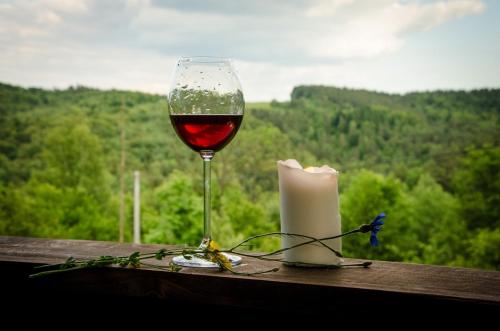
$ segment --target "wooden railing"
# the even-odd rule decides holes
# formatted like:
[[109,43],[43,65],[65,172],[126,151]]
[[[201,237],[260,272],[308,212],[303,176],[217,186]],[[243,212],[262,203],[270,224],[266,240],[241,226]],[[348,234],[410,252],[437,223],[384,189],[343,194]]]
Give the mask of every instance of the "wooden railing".
[[50,309],[70,310],[70,307],[85,305],[87,309],[94,309],[101,312],[111,307],[121,307],[126,310],[158,310],[164,312],[186,312],[192,310],[205,313],[222,309],[232,315],[261,316],[248,313],[255,312],[281,316],[287,312],[291,316],[314,315],[326,317],[343,316],[365,316],[383,311],[420,317],[449,311],[456,317],[469,316],[473,313],[493,317],[500,312],[500,272],[461,268],[378,261],[368,268],[319,269],[286,267],[278,263],[244,259],[244,265],[237,270],[258,270],[278,266],[279,272],[255,276],[240,276],[214,270],[185,268],[178,273],[146,268],[135,269],[125,268],[86,269],[40,278],[28,279],[35,265],[62,262],[70,256],[77,258],[92,258],[102,255],[127,255],[135,251],[157,251],[162,245],[137,245],[108,242],[73,240],[56,240],[14,237],[0,237],[0,270],[2,277],[2,297],[15,309],[35,310],[47,307],[48,300],[52,301]]

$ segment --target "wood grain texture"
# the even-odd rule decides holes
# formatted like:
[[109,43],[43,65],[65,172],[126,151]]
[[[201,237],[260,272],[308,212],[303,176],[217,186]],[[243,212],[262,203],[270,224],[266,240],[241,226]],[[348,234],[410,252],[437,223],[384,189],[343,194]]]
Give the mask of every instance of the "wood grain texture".
[[127,255],[135,251],[151,252],[166,246],[158,245],[138,245],[107,242],[76,240],[58,240],[12,237],[0,237],[0,266],[3,276],[8,278],[11,285],[1,291],[17,293],[16,287],[26,288],[24,295],[36,297],[42,295],[84,295],[92,297],[151,299],[167,303],[193,305],[235,307],[239,309],[291,312],[306,314],[363,311],[369,311],[375,307],[389,307],[394,310],[405,311],[417,305],[421,311],[435,312],[444,307],[469,311],[500,312],[500,272],[472,269],[377,261],[369,268],[320,269],[287,267],[275,262],[266,262],[245,258],[239,270],[259,270],[277,266],[281,269],[275,273],[256,276],[239,276],[215,270],[184,268],[179,274],[152,269],[109,268],[77,271],[36,279],[27,279],[34,265],[62,262],[70,256],[77,258],[92,258],[102,255]]

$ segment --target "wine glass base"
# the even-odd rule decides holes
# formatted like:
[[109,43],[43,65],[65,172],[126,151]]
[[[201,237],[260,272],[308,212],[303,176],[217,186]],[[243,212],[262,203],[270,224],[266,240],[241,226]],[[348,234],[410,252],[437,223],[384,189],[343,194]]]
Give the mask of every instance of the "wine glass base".
[[[183,256],[177,256],[173,257],[172,262],[179,266],[199,268],[219,268],[219,264],[205,260],[195,256],[190,255],[192,259],[187,259]],[[242,257],[236,255],[225,253],[221,253],[228,258],[232,265],[232,266],[236,266],[241,264]]]

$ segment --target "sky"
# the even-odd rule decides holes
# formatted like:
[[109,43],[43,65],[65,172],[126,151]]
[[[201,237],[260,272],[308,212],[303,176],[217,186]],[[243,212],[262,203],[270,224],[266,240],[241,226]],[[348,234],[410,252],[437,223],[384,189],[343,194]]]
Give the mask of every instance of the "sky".
[[71,0],[8,1],[0,0],[0,82],[24,86],[50,88],[66,88],[74,84],[107,89],[115,88],[167,94],[176,60],[182,56],[203,55],[231,57],[234,61],[247,101],[288,100],[294,85],[316,84],[365,89],[395,93],[441,89],[500,88],[500,1],[494,0],[405,0],[256,0],[252,1],[198,0]]

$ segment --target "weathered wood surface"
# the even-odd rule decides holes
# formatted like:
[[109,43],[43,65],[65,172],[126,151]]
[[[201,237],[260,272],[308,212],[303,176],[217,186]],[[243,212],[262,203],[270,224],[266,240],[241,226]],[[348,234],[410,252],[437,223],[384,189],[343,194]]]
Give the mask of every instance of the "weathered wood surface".
[[153,269],[142,269],[112,268],[74,271],[58,275],[34,279],[27,278],[34,265],[62,262],[70,256],[77,258],[92,258],[102,255],[127,255],[135,251],[151,252],[165,246],[157,245],[138,245],[109,242],[74,240],[58,240],[12,237],[0,237],[0,270],[4,278],[2,291],[16,297],[15,293],[21,293],[25,296],[85,296],[109,298],[148,299],[175,304],[234,307],[241,309],[256,309],[266,311],[297,312],[308,314],[379,310],[386,306],[401,311],[417,306],[420,314],[424,311],[431,313],[443,307],[469,311],[500,312],[500,272],[472,269],[377,261],[369,268],[347,268],[335,270],[287,267],[275,262],[265,262],[246,258],[243,265],[237,270],[259,270],[277,266],[281,269],[276,273],[254,276],[239,276],[215,270],[185,268],[177,274]]

